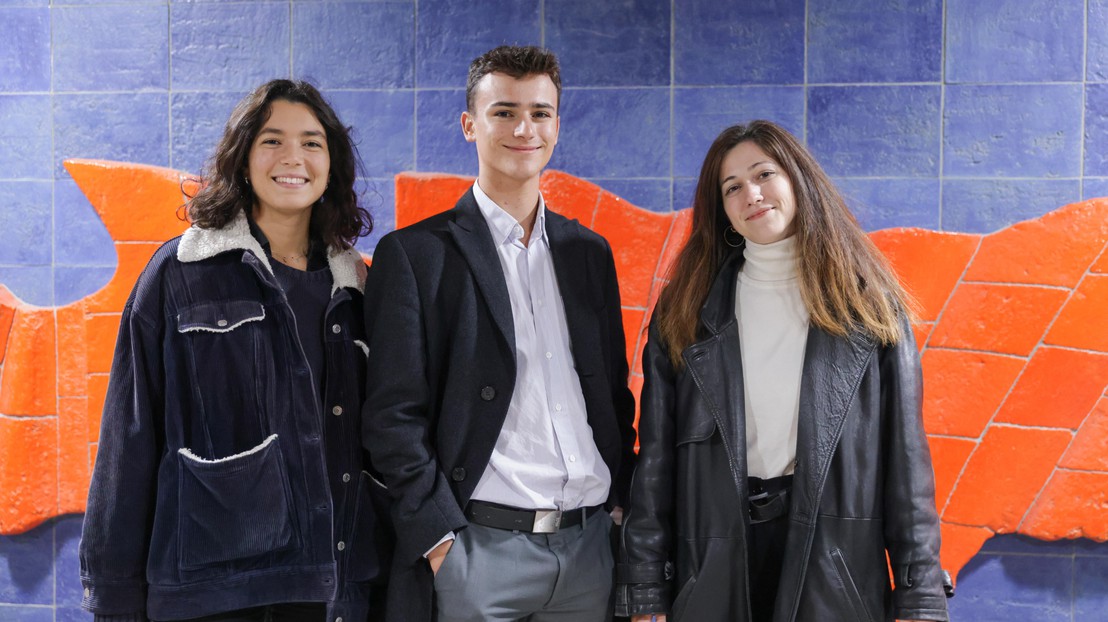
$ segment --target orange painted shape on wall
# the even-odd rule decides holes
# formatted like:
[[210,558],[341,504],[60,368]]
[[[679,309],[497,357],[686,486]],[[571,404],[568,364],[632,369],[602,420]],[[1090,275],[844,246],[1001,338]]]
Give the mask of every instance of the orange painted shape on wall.
[[1100,274],[1108,274],[1108,249],[1107,251],[1102,252],[1100,256],[1093,264],[1090,268],[1090,272]]
[[[177,208],[183,205],[186,199],[182,191],[183,174],[173,169],[136,164],[93,160],[69,159],[63,164],[99,214],[112,239],[117,242],[126,241],[164,241],[182,232],[188,225],[178,217]],[[104,209],[110,205],[114,209]]]
[[1087,538],[1100,541],[1108,540],[1108,473],[1058,470],[1048,483],[1025,519],[1020,532],[1040,539],[1053,540],[1064,538]]
[[58,352],[57,359],[58,379],[57,396],[87,396],[87,335],[86,331],[84,303],[79,302],[57,309]]
[[692,211],[687,209],[676,213],[668,233],[662,256],[659,262],[658,270],[655,276],[660,279],[668,279],[670,268],[676,260],[679,253],[684,246],[690,234],[692,219]]
[[[645,339],[645,327],[646,310],[623,307],[621,310],[626,343],[627,359],[629,363],[629,367],[634,367],[634,363],[641,349],[641,340]],[[635,327],[641,327],[637,331]]]
[[616,263],[621,300],[624,306],[644,308],[649,298],[653,277],[657,270],[672,216],[657,214],[636,207],[608,192],[602,192],[593,229],[607,239],[612,248]]
[[96,442],[99,436],[102,412],[105,404],[109,374],[90,374],[88,380],[89,393],[88,397],[87,440],[91,442]]
[[994,535],[994,532],[986,528],[942,523],[941,528],[942,547],[941,556],[942,566],[950,572],[955,582],[957,581],[959,572],[980,550],[983,544]]
[[1044,341],[1050,344],[1082,349],[1090,349],[1108,353],[1108,275],[1095,275],[1091,274],[1086,276],[1070,299],[1063,308]]
[[977,439],[994,415],[1026,363],[1025,359],[989,353],[929,348],[922,355],[924,386],[924,398],[923,409],[926,429],[929,433],[964,437]]
[[1101,397],[1082,425],[1059,465],[1064,468],[1080,470],[1108,472],[1108,397]]
[[18,303],[14,297],[6,287],[0,284],[0,364],[4,363],[11,326],[15,315],[15,308]]
[[963,475],[956,484],[951,498],[942,516],[943,520],[964,525],[986,527],[996,532],[1013,533],[1033,501],[1050,476],[1059,459],[1072,439],[1072,433],[1062,431],[991,426],[971,457]]
[[1108,208],[1108,199],[1097,199],[1062,207],[1039,218],[1022,222],[985,237],[965,277],[966,281],[979,281],[1047,285],[1073,287],[1108,242],[1108,220],[1104,217]]
[[121,318],[121,313],[89,315],[86,320],[88,335],[88,369],[90,373],[106,373],[110,371]]
[[10,332],[0,386],[0,413],[10,415],[33,416],[55,415],[57,393],[55,325],[54,311],[50,309],[38,309],[26,306],[16,310]]
[[1048,325],[1057,313],[1069,293],[1065,290],[1041,287],[972,283],[962,283],[954,293],[932,336],[930,346],[986,351],[1023,356],[1027,356],[1041,339]]
[[939,232],[920,229],[888,229],[871,233],[870,238],[886,257],[902,283],[919,304],[917,311],[923,321],[935,321],[966,268],[981,240],[981,236],[969,234]]
[[944,508],[958,478],[962,472],[970,455],[977,446],[977,442],[973,440],[945,437],[929,436],[929,444],[931,452],[936,488],[936,505],[940,512]]
[[1108,354],[1103,354],[1043,346],[1038,349],[1010,395],[997,414],[996,421],[1022,425],[1077,429],[1104,392],[1105,380],[1108,376]]
[[53,417],[0,417],[0,533],[20,533],[58,514],[57,473],[54,466],[57,462],[57,419]]
[[559,171],[545,171],[540,180],[540,188],[545,201],[553,210],[569,219],[575,219],[585,226],[592,229],[603,191],[600,187],[587,181]]
[[396,209],[396,228],[402,228],[433,215],[453,208],[458,200],[472,185],[474,181],[473,177],[425,173],[403,173],[395,176],[395,188],[396,206],[406,206],[404,210]]
[[59,401],[58,434],[58,459],[57,463],[58,481],[58,513],[74,513],[84,511],[86,498],[90,480],[89,444],[87,439],[88,397],[60,397]]
[[934,323],[921,322],[917,322],[912,324],[913,335],[917,348],[922,351],[934,328]]

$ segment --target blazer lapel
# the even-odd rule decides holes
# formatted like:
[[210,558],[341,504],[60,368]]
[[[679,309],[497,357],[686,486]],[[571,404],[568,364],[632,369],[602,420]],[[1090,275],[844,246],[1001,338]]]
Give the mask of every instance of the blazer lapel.
[[470,189],[458,202],[454,209],[456,218],[448,224],[448,228],[462,254],[466,260],[482,295],[488,304],[494,323],[504,336],[511,352],[515,352],[515,334],[510,299],[502,268],[491,234]]
[[[598,351],[592,344],[597,344],[600,336],[596,334],[595,310],[603,305],[603,300],[593,300],[603,292],[603,286],[590,287],[590,282],[600,278],[595,272],[602,267],[589,265],[587,253],[579,246],[580,236],[577,230],[578,224],[551,211],[547,205],[546,216],[546,233],[559,291],[562,300],[575,364],[578,374],[584,376],[596,375],[600,370]],[[589,294],[595,290],[596,294]]]

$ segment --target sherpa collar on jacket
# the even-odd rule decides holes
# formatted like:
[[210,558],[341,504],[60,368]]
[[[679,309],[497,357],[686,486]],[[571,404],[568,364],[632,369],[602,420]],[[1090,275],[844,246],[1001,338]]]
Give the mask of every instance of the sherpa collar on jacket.
[[[235,250],[252,252],[272,275],[273,270],[266,253],[251,233],[249,223],[244,212],[239,211],[233,220],[221,229],[203,229],[192,225],[183,235],[177,248],[177,259],[183,263],[196,262],[213,257],[221,253]],[[326,254],[333,281],[332,294],[342,288],[347,287],[363,292],[366,276],[366,266],[359,253],[353,249],[339,250],[328,246]]]

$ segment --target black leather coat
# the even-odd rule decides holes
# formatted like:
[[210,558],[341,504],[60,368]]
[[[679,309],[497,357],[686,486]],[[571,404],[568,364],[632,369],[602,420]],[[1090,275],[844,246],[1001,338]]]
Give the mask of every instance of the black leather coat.
[[[948,620],[939,562],[940,537],[930,456],[921,418],[922,380],[918,353],[906,319],[900,343],[885,347],[862,333],[839,338],[812,326],[808,334],[801,387],[796,470],[790,504],[790,523],[774,622],[874,622],[901,619]],[[618,571],[617,614],[668,613],[673,621],[748,621],[746,446],[742,363],[734,311],[735,280],[743,259],[737,251],[721,268],[701,314],[700,340],[683,351],[684,367],[676,372],[654,325],[643,356],[645,380],[639,429],[641,448],[625,523]],[[891,586],[886,554],[891,563],[897,589]]]

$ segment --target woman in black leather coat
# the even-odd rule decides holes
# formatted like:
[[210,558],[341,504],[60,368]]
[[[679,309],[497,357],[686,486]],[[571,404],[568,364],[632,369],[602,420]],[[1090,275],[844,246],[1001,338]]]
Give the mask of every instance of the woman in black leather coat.
[[770,122],[757,121],[727,128],[711,145],[702,167],[694,201],[692,230],[656,306],[643,359],[645,379],[639,428],[641,448],[625,522],[618,570],[617,613],[641,620],[791,622],[863,622],[948,619],[939,562],[940,539],[930,455],[921,420],[921,367],[907,312],[907,297],[816,161],[791,134]]

